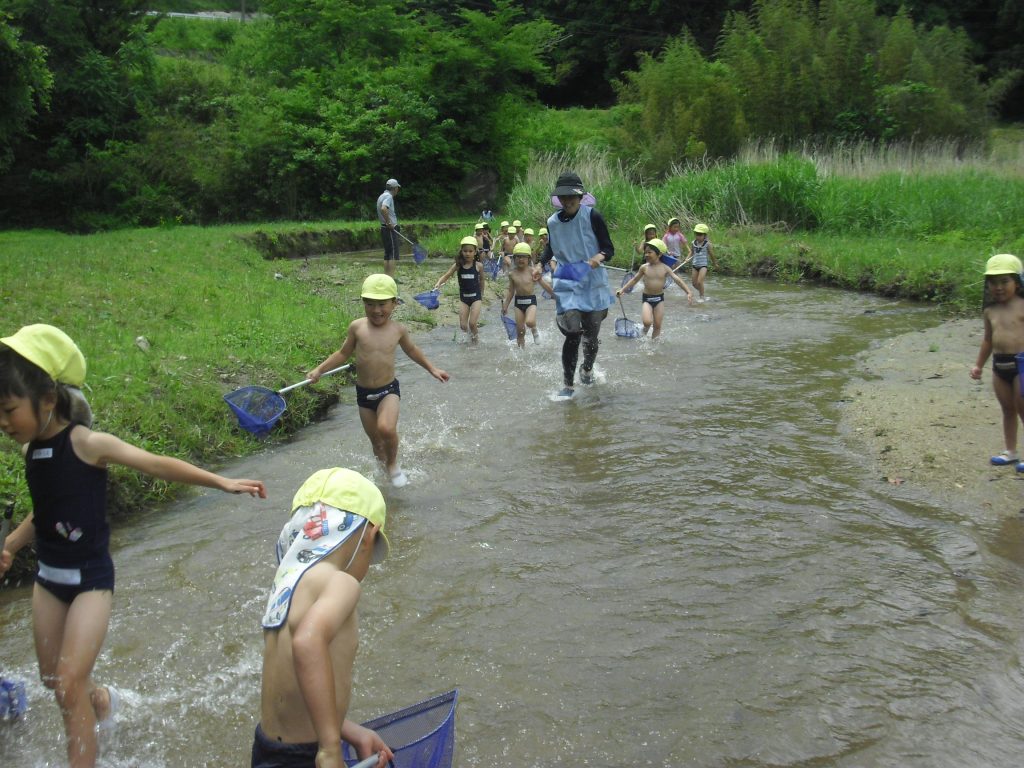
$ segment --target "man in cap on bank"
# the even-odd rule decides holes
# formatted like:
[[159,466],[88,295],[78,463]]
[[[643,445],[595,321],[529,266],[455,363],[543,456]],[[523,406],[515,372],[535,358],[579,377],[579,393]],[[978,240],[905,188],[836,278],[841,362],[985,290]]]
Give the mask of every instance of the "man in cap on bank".
[[577,173],[565,172],[559,176],[553,192],[562,207],[547,220],[548,241],[542,254],[541,263],[549,263],[553,257],[558,265],[552,282],[556,301],[556,323],[564,338],[562,356],[564,387],[558,396],[569,398],[573,396],[575,375],[581,343],[583,350],[583,360],[580,366],[580,382],[589,385],[594,381],[593,369],[599,346],[599,331],[612,300],[604,263],[614,257],[614,247],[604,217],[591,207],[581,205],[585,189]]
[[398,223],[394,197],[399,194],[401,186],[395,178],[389,178],[386,183],[386,189],[378,198],[376,204],[377,213],[381,228],[381,234],[384,251],[385,269],[386,274],[393,276],[399,259],[399,246]]

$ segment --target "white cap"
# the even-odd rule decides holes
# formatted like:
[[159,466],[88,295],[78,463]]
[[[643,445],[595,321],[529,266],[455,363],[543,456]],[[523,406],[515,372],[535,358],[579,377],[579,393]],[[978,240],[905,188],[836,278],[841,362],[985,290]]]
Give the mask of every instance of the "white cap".
[[398,187],[400,188],[401,186],[397,180],[393,178],[387,180],[386,187],[391,188]]

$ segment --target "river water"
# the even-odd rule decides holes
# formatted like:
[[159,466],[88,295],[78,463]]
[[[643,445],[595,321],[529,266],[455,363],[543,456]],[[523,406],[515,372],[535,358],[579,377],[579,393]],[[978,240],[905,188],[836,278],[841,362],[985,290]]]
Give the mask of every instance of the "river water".
[[[456,766],[1017,766],[1024,746],[1024,683],[1021,672],[1024,531],[1019,520],[945,505],[885,483],[841,431],[842,387],[854,373],[856,355],[873,342],[941,321],[931,310],[865,295],[720,278],[708,286],[713,301],[689,309],[677,288],[670,293],[662,342],[617,339],[612,312],[603,329],[597,383],[566,403],[548,397],[560,386],[559,343],[550,302],[542,302],[540,344],[510,348],[492,304],[479,345],[466,344],[448,326],[418,336],[421,348],[453,377],[443,386],[400,355],[402,458],[413,482],[401,491],[386,488],[392,556],[366,579],[352,718],[365,719],[458,686]],[[272,548],[295,489],[313,470],[338,464],[371,474],[375,467],[354,406],[346,403],[293,440],[223,471],[266,479],[272,498],[264,502],[205,492],[139,517],[114,532],[113,554],[119,572],[114,617],[96,677],[122,688],[125,705],[117,730],[103,736],[102,766],[245,766],[258,707],[262,608],[274,568]],[[35,678],[27,588],[0,592],[0,656],[4,676],[28,679],[31,710],[21,723],[0,724],[0,766],[61,766],[64,748],[57,706]],[[627,313],[639,320],[639,297],[627,296]]]

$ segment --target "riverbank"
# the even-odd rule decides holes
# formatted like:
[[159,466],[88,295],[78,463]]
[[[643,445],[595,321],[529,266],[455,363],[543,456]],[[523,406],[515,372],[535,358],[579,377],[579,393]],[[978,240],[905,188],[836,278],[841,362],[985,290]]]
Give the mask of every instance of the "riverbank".
[[933,328],[901,335],[872,346],[860,356],[855,377],[846,388],[842,432],[856,445],[864,446],[876,465],[880,481],[918,487],[941,500],[977,508],[983,513],[1006,514],[1024,512],[1024,474],[1017,474],[1012,467],[992,467],[988,458],[1002,449],[1001,412],[991,387],[991,369],[987,364],[981,384],[970,379],[968,373],[977,356],[983,329],[981,318],[949,320]]

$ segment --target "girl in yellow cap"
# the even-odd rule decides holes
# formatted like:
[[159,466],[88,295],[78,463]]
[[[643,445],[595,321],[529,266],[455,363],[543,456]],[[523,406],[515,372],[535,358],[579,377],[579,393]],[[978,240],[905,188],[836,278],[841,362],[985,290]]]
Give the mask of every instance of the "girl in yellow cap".
[[1018,420],[1024,420],[1024,401],[1022,397],[1016,356],[1024,351],[1024,303],[1022,283],[1022,263],[1015,255],[999,254],[988,259],[985,275],[985,289],[991,300],[984,310],[984,334],[976,361],[970,372],[971,379],[981,380],[984,363],[992,355],[993,389],[1002,412],[1004,450],[990,458],[990,463],[996,466],[1015,465],[1018,472],[1024,472],[1024,461],[1019,460],[1017,450]]
[[435,282],[434,291],[439,290],[453,275],[458,274],[460,294],[459,319],[461,331],[469,333],[473,342],[478,341],[478,321],[481,310],[485,284],[485,272],[482,264],[477,258],[477,240],[473,237],[466,237],[461,240],[460,250],[452,266]]
[[706,224],[698,223],[694,228],[694,239],[690,245],[688,257],[676,268],[677,271],[689,262],[691,268],[691,281],[699,293],[698,303],[706,302],[705,282],[710,262],[718,270],[718,264],[715,258],[710,240],[708,238],[709,228]]
[[113,436],[91,430],[91,413],[80,389],[85,380],[86,361],[76,344],[58,328],[43,324],[24,327],[12,336],[0,339],[0,429],[22,446],[33,510],[6,540],[0,553],[0,576],[9,569],[16,553],[31,542],[36,544],[38,567],[32,597],[33,631],[42,683],[54,690],[64,722],[70,766],[90,768],[97,760],[96,724],[112,719],[118,703],[117,693],[111,686],[96,686],[91,673],[109,627],[114,586],[114,569],[109,550],[110,529],[106,518],[107,468],[113,464],[126,466],[164,480],[203,486],[266,498],[263,482],[252,480],[233,480],[205,471],[179,459],[151,454]]

